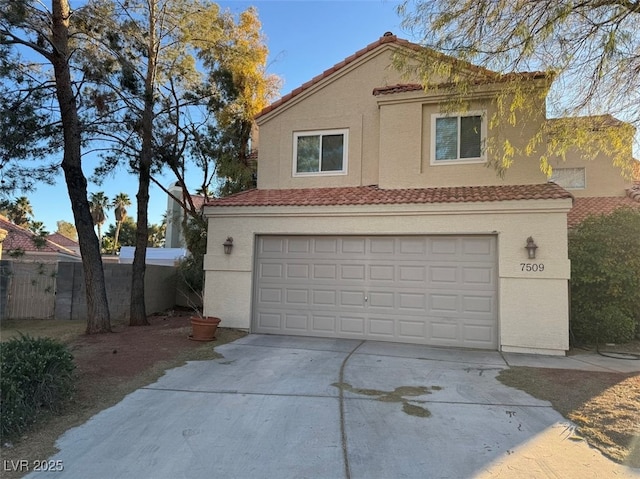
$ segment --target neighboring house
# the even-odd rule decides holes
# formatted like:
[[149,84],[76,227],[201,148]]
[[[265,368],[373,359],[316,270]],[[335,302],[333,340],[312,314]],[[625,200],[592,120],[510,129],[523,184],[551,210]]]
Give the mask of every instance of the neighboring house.
[[50,263],[61,261],[81,261],[80,255],[68,248],[52,241],[45,237],[41,237],[26,229],[12,223],[5,217],[0,215],[0,228],[7,231],[6,237],[2,243],[2,259],[7,260],[31,261],[35,262]]
[[[186,244],[183,233],[182,225],[186,214],[184,210],[177,201],[168,195],[167,214],[166,219],[165,248],[185,248]],[[191,199],[196,209],[201,209],[205,201],[205,197],[201,195],[191,195]],[[177,183],[168,188],[169,192],[177,198],[183,198],[183,193],[182,189]]]
[[[407,81],[390,66],[394,51],[421,47],[387,34],[267,107],[256,119],[260,134],[257,189],[210,201],[204,208],[209,224],[204,313],[222,318],[224,325],[260,333],[361,339],[561,355],[569,348],[567,218],[573,204],[573,195],[545,178],[535,157],[518,158],[502,179],[489,167],[483,144],[491,134],[486,120],[496,110],[490,99],[501,84],[499,75],[487,75],[493,81],[475,86],[470,110],[459,114],[442,115],[441,97]],[[522,73],[521,80],[532,82],[544,93],[550,81],[544,73]],[[530,125],[518,126],[509,133],[514,145],[525,145]],[[545,121],[545,101],[532,98],[540,112],[538,122]],[[538,249],[531,260],[525,247],[530,236]],[[234,242],[229,255],[223,246],[229,236]]]
[[74,252],[76,255],[80,256],[80,247],[78,242],[71,239],[65,236],[58,232],[56,232],[47,236],[47,239],[52,242]]
[[[586,161],[574,152],[574,155],[568,155],[565,161],[557,160],[552,163],[553,171],[550,181],[554,182],[571,192],[574,197],[574,204],[568,215],[568,222],[569,228],[575,227],[589,216],[608,214],[621,207],[627,207],[640,209],[640,161],[636,161],[629,180],[622,176],[619,168],[613,165],[611,160],[606,154],[601,153],[596,157]],[[603,128],[625,128],[629,126],[607,114],[599,117],[590,117],[569,119],[574,122],[589,120]],[[627,155],[632,156],[631,141],[629,142]],[[553,123],[558,120],[548,120]]]
[[[146,259],[145,264],[150,265],[175,266],[188,255],[188,251],[184,248],[154,248],[148,247],[146,250]],[[117,260],[121,264],[132,264],[133,262],[135,251],[135,247],[129,246],[122,246]]]

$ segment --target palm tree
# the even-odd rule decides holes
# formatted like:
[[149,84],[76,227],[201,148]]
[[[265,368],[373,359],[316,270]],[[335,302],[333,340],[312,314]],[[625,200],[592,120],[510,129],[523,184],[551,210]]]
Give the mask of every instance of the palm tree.
[[8,215],[8,219],[15,224],[22,227],[27,228],[29,225],[29,216],[33,216],[33,211],[28,198],[23,196],[16,199],[9,207]]
[[99,244],[102,245],[102,241],[101,228],[102,224],[106,221],[106,214],[105,210],[109,207],[109,199],[105,196],[104,192],[100,192],[96,193],[91,193],[89,200],[90,206],[90,210],[93,222],[97,227],[98,234]]
[[120,231],[122,224],[127,217],[127,212],[126,207],[130,206],[131,202],[129,196],[125,193],[120,193],[113,198],[112,206],[114,207],[116,223],[116,228],[114,242],[112,251],[115,255],[117,249],[119,245],[119,237]]

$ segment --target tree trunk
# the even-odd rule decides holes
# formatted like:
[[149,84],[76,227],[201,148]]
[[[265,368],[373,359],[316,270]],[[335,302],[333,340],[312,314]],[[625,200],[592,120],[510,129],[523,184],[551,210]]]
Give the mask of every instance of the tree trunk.
[[81,159],[81,131],[76,102],[73,90],[69,65],[68,33],[70,9],[68,0],[52,0],[52,40],[54,47],[51,59],[55,71],[56,92],[60,109],[64,138],[64,150],[62,164],[77,231],[84,272],[87,304],[87,334],[111,332],[110,320],[104,275],[99,246],[95,233],[87,195],[87,182],[82,170]]
[[142,145],[138,164],[139,184],[137,195],[137,221],[136,244],[132,269],[132,284],[130,314],[130,326],[149,325],[146,315],[144,280],[146,269],[146,253],[148,238],[148,214],[149,192],[153,151],[154,92],[157,53],[155,19],[156,11],[156,0],[150,0],[149,5],[149,33],[147,47],[147,71],[145,80],[144,103],[141,126],[142,132]]
[[136,244],[132,269],[132,284],[130,314],[130,326],[141,326],[149,324],[146,316],[145,295],[144,281],[146,269],[146,252],[148,237],[148,213],[150,174],[150,164],[152,156],[152,150],[145,156],[144,139],[139,166],[139,188],[136,196],[137,200],[137,221]]
[[112,254],[116,254],[117,252],[119,237],[120,232],[123,220],[117,220],[114,240],[114,244],[112,250]]

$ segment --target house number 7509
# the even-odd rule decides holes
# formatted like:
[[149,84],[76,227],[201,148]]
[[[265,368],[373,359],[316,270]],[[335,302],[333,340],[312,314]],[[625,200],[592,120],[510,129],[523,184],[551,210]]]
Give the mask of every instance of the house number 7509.
[[544,271],[544,264],[540,263],[539,264],[535,263],[520,263],[521,269],[521,271],[532,272],[540,272]]

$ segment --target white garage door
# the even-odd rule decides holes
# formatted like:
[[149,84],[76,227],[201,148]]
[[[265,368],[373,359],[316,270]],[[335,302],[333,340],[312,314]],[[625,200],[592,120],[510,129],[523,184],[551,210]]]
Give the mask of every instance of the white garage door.
[[262,236],[257,239],[252,331],[259,333],[351,338],[473,348],[497,349],[496,239],[492,236],[403,236],[399,237],[313,236]]

